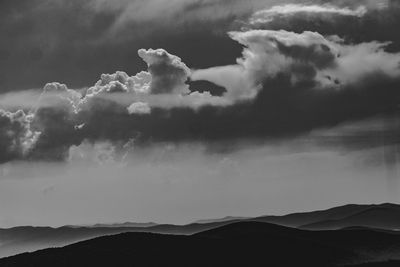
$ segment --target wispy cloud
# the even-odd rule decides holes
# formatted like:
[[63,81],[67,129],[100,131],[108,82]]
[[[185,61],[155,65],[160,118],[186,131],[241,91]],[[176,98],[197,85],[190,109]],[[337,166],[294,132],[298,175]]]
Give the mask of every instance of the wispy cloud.
[[289,16],[299,14],[302,16],[311,16],[315,15],[322,16],[336,15],[347,16],[353,16],[360,17],[364,16],[367,12],[367,8],[364,6],[360,6],[355,9],[351,9],[347,7],[342,8],[331,5],[312,5],[290,4],[274,6],[273,7],[255,12],[249,20],[249,23],[254,25],[257,24],[265,24],[273,21],[275,17],[284,16]]

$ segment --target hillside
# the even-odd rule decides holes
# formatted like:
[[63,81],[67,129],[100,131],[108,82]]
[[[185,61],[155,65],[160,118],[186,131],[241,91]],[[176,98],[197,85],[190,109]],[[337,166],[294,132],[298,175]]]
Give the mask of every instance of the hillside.
[[292,227],[298,227],[313,230],[318,230],[339,229],[344,227],[359,226],[387,229],[391,230],[400,229],[400,205],[388,203],[373,205],[360,205],[352,204],[331,208],[332,209],[300,213],[295,213],[282,216],[265,216],[254,218],[252,219],[262,222],[267,222]]
[[145,232],[171,234],[177,234],[186,235],[195,233],[227,224],[228,222],[217,222],[213,223],[206,223],[202,224],[196,223],[181,226],[177,225],[157,225],[149,227],[79,227],[73,226],[56,228],[46,227],[32,227],[28,226],[24,227],[18,227],[6,229],[0,229],[0,258],[25,252],[29,252],[50,247],[58,247],[101,236],[129,232]]
[[236,222],[254,221],[271,223],[284,226],[310,230],[335,230],[344,228],[349,229],[371,228],[391,230],[400,229],[400,206],[395,204],[365,205],[356,205],[352,204],[319,211],[298,213],[281,216],[265,216],[253,218],[235,217],[228,217],[217,219],[200,220],[194,223],[183,225],[162,224],[158,225],[153,223],[143,224],[137,223],[109,224],[99,224],[82,227],[83,226],[67,226],[58,228],[42,227],[18,227],[6,229],[0,229],[0,257],[4,257],[51,247],[59,247],[85,240],[101,236],[129,232],[143,232],[167,234],[188,235],[204,231]]
[[0,259],[0,266],[156,266],[300,266],[342,266],[361,263],[376,260],[390,260],[400,253],[400,235],[370,230],[305,231],[259,222],[239,222],[187,236],[181,235],[166,235],[146,233],[127,233],[102,237],[78,243],[61,248],[46,249],[32,253],[27,253],[7,258]]

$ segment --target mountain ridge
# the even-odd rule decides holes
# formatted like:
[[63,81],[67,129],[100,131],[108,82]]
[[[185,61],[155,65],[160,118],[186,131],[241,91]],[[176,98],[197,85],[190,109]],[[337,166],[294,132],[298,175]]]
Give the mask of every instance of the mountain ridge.
[[0,259],[0,266],[106,266],[130,266],[134,265],[157,266],[161,265],[174,266],[263,266],[267,265],[276,266],[352,266],[378,260],[383,261],[393,260],[393,253],[400,254],[400,235],[366,229],[362,230],[310,231],[254,221],[243,221],[233,223],[190,235],[171,235],[148,233],[122,233],[115,235],[99,237],[77,243],[61,248],[51,248],[38,251]]
[[[384,203],[380,204],[351,204],[335,207],[325,210],[321,210],[288,214],[281,216],[261,216],[252,218],[234,217],[225,217],[218,219],[199,220],[189,224],[184,225],[162,224],[154,224],[148,226],[126,227],[135,223],[123,223],[121,227],[115,226],[119,224],[101,224],[86,226],[65,226],[57,228],[47,227],[22,226],[4,229],[0,229],[0,257],[3,257],[50,247],[60,247],[81,241],[105,235],[110,235],[128,232],[144,232],[181,235],[189,235],[201,232],[237,222],[242,222],[251,221],[268,223],[307,230],[336,230],[344,228],[353,229],[362,227],[370,229],[381,229],[392,231],[400,227],[400,205],[389,203]],[[364,216],[372,210],[379,210],[383,212],[379,215]],[[336,220],[326,220],[333,217]],[[105,227],[98,227],[98,225],[102,225]]]

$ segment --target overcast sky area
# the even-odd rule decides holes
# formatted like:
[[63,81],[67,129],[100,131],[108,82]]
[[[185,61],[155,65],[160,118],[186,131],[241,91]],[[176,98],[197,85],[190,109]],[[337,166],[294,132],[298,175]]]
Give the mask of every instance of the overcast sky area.
[[350,203],[399,203],[400,101],[400,2],[395,0],[323,0],[305,1],[281,0],[2,0],[0,7],[0,227],[27,225],[60,226],[70,224],[112,223],[129,221],[183,224],[200,219],[230,216],[256,216],[323,209]]

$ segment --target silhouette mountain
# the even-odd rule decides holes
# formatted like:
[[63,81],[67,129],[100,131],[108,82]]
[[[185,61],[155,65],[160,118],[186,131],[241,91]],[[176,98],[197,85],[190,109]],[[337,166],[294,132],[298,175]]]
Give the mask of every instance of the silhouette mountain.
[[281,216],[265,216],[253,218],[253,220],[278,224],[283,226],[296,227],[313,230],[331,230],[354,226],[361,226],[393,230],[400,229],[400,205],[388,203],[373,205],[361,205],[351,204],[337,207],[325,210],[315,211],[311,212],[297,213]]
[[42,227],[18,227],[7,229],[0,229],[0,258],[25,252],[29,252],[50,247],[59,247],[85,240],[106,235],[111,235],[128,232],[141,232],[182,235],[190,235],[233,223],[243,221],[250,221],[265,222],[285,226],[308,230],[335,230],[344,228],[344,230],[369,230],[366,228],[393,230],[400,229],[400,205],[387,203],[376,205],[347,205],[319,211],[298,213],[281,216],[265,216],[253,218],[233,217],[227,217],[219,219],[200,220],[190,224],[184,225],[180,225],[144,223],[100,224],[82,227],[83,226],[66,226],[58,228]]
[[349,267],[396,267],[400,266],[400,261],[392,260],[388,260],[390,261],[377,262],[373,262],[360,264],[348,266]]
[[380,205],[374,205],[367,207],[369,208],[362,209],[358,212],[342,218],[324,220],[300,226],[300,228],[304,229],[315,230],[333,230],[347,227],[356,226],[361,226],[373,228],[389,229],[394,230],[400,230],[400,206],[392,204],[384,204]]
[[171,235],[147,233],[126,233],[101,237],[77,243],[61,248],[52,248],[0,259],[0,266],[56,266],[60,267],[65,266],[309,266],[370,266],[368,265],[354,265],[375,261],[387,261],[391,260],[400,253],[400,235],[394,232],[367,230],[310,231],[291,228],[261,222],[248,221],[233,223],[191,235]]
[[226,217],[214,219],[208,219],[198,220],[193,223],[203,224],[219,222],[223,222],[236,221],[250,219],[252,218],[246,217],[242,217],[230,216],[226,216]]
[[[126,227],[150,227],[159,225],[153,222],[141,223],[129,222],[125,222],[123,223],[104,224],[102,224],[100,223],[92,225],[85,225],[85,227],[91,227],[95,228],[100,227],[104,227],[102,228],[109,227],[117,228]],[[73,227],[75,226],[71,226],[69,227]]]
[[66,226],[58,228],[44,227],[30,227],[32,226],[17,227],[6,229],[0,229],[0,258],[25,252],[33,251],[50,247],[58,247],[101,236],[129,232],[145,232],[169,234],[177,234],[186,235],[191,234],[221,226],[231,222],[226,222],[204,223],[205,224],[194,223],[186,225],[174,225],[162,224],[149,227],[93,227],[95,226],[88,227]]

